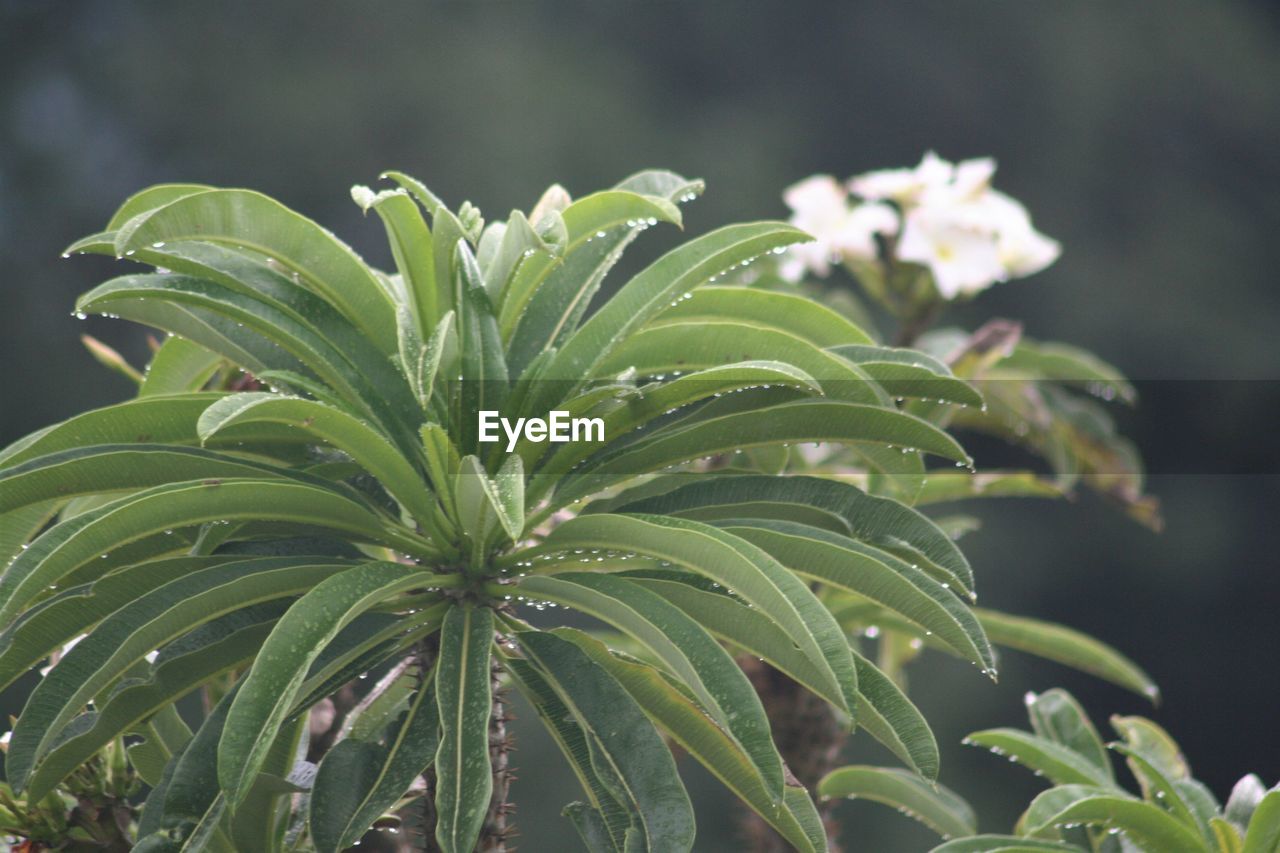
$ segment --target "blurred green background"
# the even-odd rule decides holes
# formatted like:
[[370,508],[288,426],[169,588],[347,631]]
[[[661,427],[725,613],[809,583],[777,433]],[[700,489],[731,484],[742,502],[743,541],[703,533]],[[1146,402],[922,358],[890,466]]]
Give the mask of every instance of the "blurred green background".
[[[1115,643],[1149,669],[1166,691],[1155,717],[1181,740],[1197,773],[1222,797],[1246,770],[1280,778],[1276,680],[1280,680],[1280,460],[1276,451],[1280,241],[1280,16],[1268,4],[1229,2],[741,2],[354,2],[193,3],[0,1],[0,445],[72,413],[125,397],[126,383],[98,369],[76,340],[87,331],[138,356],[144,332],[127,324],[68,317],[75,295],[113,273],[102,259],[59,260],[64,245],[99,228],[126,194],[156,181],[194,181],[259,188],[328,225],[376,262],[389,263],[379,224],[361,217],[346,190],[392,167],[420,176],[452,205],[468,198],[495,217],[529,205],[554,180],[581,194],[652,165],[706,178],[709,192],[685,213],[694,234],[733,220],[781,216],[780,189],[804,175],[914,164],[929,147],[952,159],[991,154],[1001,162],[996,185],[1027,203],[1040,229],[1064,242],[1063,260],[1034,279],[999,287],[960,313],[970,325],[994,315],[1024,318],[1030,335],[1088,346],[1141,381],[1142,408],[1121,418],[1148,457],[1169,530],[1151,535],[1088,496],[1072,503],[1005,503],[985,508],[986,528],[966,542],[987,605],[1067,622]],[[972,799],[990,832],[1007,829],[1036,787],[1028,775],[958,741],[967,730],[1023,722],[1021,694],[1059,684],[1073,688],[1096,716],[1149,711],[1140,699],[1063,669],[1008,654],[998,687],[954,661],[928,659],[912,673],[912,687],[944,746],[943,781]],[[575,796],[570,776],[533,725],[523,726],[515,795],[525,851],[572,848],[560,807]],[[925,850],[931,836],[888,810],[856,802],[844,807],[851,850]],[[689,782],[701,815],[698,850],[738,850],[728,798],[692,768]],[[888,763],[888,755],[859,739],[850,757]],[[0,712],[17,712],[21,696],[0,696]],[[646,235],[653,253],[671,236]]]

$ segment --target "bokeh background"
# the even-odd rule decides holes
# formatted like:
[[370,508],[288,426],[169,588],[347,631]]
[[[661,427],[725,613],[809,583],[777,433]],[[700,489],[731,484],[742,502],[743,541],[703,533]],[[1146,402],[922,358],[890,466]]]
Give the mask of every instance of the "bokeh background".
[[[1280,418],[1280,280],[1280,15],[1265,2],[796,2],[353,2],[191,3],[0,0],[0,445],[67,415],[127,396],[127,384],[95,366],[76,338],[87,331],[138,357],[145,336],[136,326],[67,316],[76,295],[112,273],[101,259],[60,260],[64,245],[99,228],[126,195],[155,181],[192,181],[260,188],[333,228],[373,261],[388,263],[379,225],[349,202],[348,187],[396,167],[421,177],[453,205],[467,198],[496,216],[530,205],[553,180],[580,194],[652,165],[706,178],[709,192],[685,213],[692,233],[731,221],[782,215],[780,189],[807,174],[914,164],[931,147],[950,159],[992,154],[1001,162],[996,185],[1028,203],[1039,227],[1065,244],[1063,260],[1033,279],[998,287],[955,318],[972,325],[992,315],[1024,318],[1030,335],[1088,346],[1141,381],[1142,407],[1119,417],[1147,456],[1169,529],[1153,535],[1088,496],[1072,503],[1010,502],[985,508],[986,527],[966,543],[988,606],[1064,621],[1116,643],[1155,675],[1166,697],[1153,715],[1181,740],[1197,773],[1224,799],[1235,779],[1253,769],[1272,785],[1280,776],[1277,682],[1280,678],[1280,460],[1274,439]],[[1061,668],[1008,654],[997,687],[954,661],[928,659],[912,672],[912,687],[944,747],[943,780],[976,803],[987,831],[1006,830],[1037,787],[1026,773],[958,742],[967,730],[1023,722],[1022,693],[1065,684],[1097,715],[1150,712],[1141,699]],[[530,720],[522,736],[516,797],[525,851],[573,847],[560,807],[576,796],[571,778]],[[851,850],[926,850],[932,837],[889,810],[857,802],[844,807]],[[737,850],[729,799],[692,769],[689,782],[700,812],[699,850]],[[888,755],[863,743],[850,756],[887,763]],[[22,697],[9,694],[0,710],[14,713]],[[670,238],[650,232],[651,253]]]

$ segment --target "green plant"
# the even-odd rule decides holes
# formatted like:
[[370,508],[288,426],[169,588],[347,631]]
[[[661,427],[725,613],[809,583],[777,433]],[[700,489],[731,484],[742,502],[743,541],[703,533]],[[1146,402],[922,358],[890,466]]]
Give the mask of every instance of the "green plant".
[[[1280,785],[1267,790],[1258,775],[1246,775],[1235,786],[1224,808],[1209,789],[1193,777],[1176,741],[1156,723],[1138,716],[1113,716],[1110,723],[1120,740],[1105,744],[1080,704],[1065,690],[1055,689],[1039,694],[1027,693],[1026,702],[1032,732],[1005,728],[974,732],[965,741],[1017,762],[1055,784],[1034,799],[1018,821],[1014,835],[976,835],[972,810],[954,793],[943,788],[931,789],[881,768],[842,768],[823,781],[819,792],[828,796],[861,796],[894,805],[953,840],[936,847],[934,853],[1029,853],[1033,851],[1074,851],[1078,853],[1120,853],[1134,850],[1155,853],[1270,853],[1280,848]],[[1139,790],[1133,794],[1117,780],[1111,754],[1121,755]]]
[[[793,449],[754,460],[775,471],[857,483],[871,493],[893,497],[928,513],[956,541],[979,528],[982,520],[969,507],[1003,497],[1062,498],[1084,484],[1148,527],[1161,527],[1158,502],[1144,492],[1142,463],[1135,449],[1117,430],[1106,406],[1114,400],[1133,405],[1137,392],[1117,369],[1075,346],[1027,340],[1018,322],[994,318],[973,331],[938,325],[954,302],[969,300],[1000,282],[1032,274],[1054,262],[1061,248],[1036,230],[1022,205],[991,187],[995,161],[982,159],[953,164],[929,153],[918,167],[866,173],[843,183],[822,174],[797,183],[784,193],[794,224],[814,234],[814,242],[791,248],[773,263],[734,273],[736,283],[785,292],[806,291],[856,322],[877,344],[835,346],[831,350],[872,376],[897,399],[902,410],[949,429],[993,437],[1018,449],[1005,454],[1015,467],[984,468],[976,473],[924,467],[917,458],[892,472],[878,470],[839,444]],[[1158,688],[1140,668],[1110,648],[1065,626],[987,608],[972,608],[990,642],[1079,668],[1156,700]],[[808,694],[747,661],[792,771],[811,788],[838,766],[846,734],[828,710],[813,705]],[[899,687],[906,689],[908,665],[927,647],[949,651],[931,629],[855,589],[827,585],[821,596],[842,627]],[[981,406],[956,396],[950,378],[962,378],[981,395]],[[736,338],[745,332],[719,320],[704,333]],[[833,839],[838,827],[831,798],[819,806]],[[771,834],[748,815],[745,826],[753,838],[766,844]],[[898,782],[899,771],[884,770]]]
[[[847,441],[888,468],[925,450],[964,464],[966,455],[942,430],[902,412],[870,376],[826,351],[834,343],[868,343],[855,325],[795,295],[699,288],[732,267],[805,238],[785,223],[734,225],[681,245],[632,279],[585,320],[586,307],[623,247],[650,224],[681,221],[676,205],[701,187],[667,173],[646,173],[576,202],[554,187],[532,212],[486,228],[470,204],[453,214],[412,178],[393,173],[400,190],[352,193],[387,226],[398,274],[380,274],[318,226],[257,193],[192,186],[157,186],[129,199],[107,227],[69,251],[110,253],[158,268],[105,282],[78,301],[77,311],[125,316],[169,331],[133,400],[47,428],[3,451],[3,511],[14,558],[1,581],[5,682],[81,633],[88,633],[41,681],[14,729],[6,766],[12,784],[38,799],[112,737],[135,732],[168,758],[142,813],[141,848],[270,849],[308,837],[320,850],[345,848],[429,774],[428,830],[445,850],[499,844],[504,830],[504,738],[493,680],[508,679],[537,707],[583,781],[589,800],[569,812],[592,847],[689,848],[694,830],[689,802],[650,718],[801,849],[824,845],[807,793],[789,785],[749,681],[704,625],[717,625],[731,640],[759,620],[749,639],[849,715],[865,703],[885,719],[924,725],[903,696],[870,678],[829,612],[792,568],[810,545],[860,553],[866,571],[911,571],[909,582],[955,600],[934,615],[964,654],[987,670],[992,658],[978,624],[936,578],[972,586],[968,565],[937,527],[909,508],[834,484],[768,480],[777,495],[743,509],[741,529],[714,524],[715,512],[682,511],[677,502],[732,506],[756,480],[725,473],[688,484],[673,472],[612,498],[616,510],[560,519],[567,507],[651,473],[742,447],[805,441]],[[553,445],[524,440],[510,453],[477,442],[476,411],[498,410],[514,419],[556,409],[603,418],[607,442]],[[358,674],[404,664],[369,697],[309,781],[296,759],[306,741],[306,710]],[[675,312],[753,321],[766,335],[730,357],[695,340],[681,343],[677,379],[651,340]],[[515,615],[517,597],[580,608],[626,634],[648,663],[572,629],[538,630]],[[202,687],[210,715],[190,734],[173,702]],[[821,532],[790,519],[800,506],[828,515],[845,533]],[[877,731],[892,742],[914,742],[886,723]]]
[[[824,850],[828,839],[807,789],[788,776],[755,689],[730,652],[758,657],[831,708],[842,729],[858,723],[926,779],[937,776],[937,747],[921,714],[848,635],[848,626],[895,620],[995,677],[988,619],[972,610],[973,572],[948,533],[909,505],[926,488],[924,453],[966,466],[967,454],[912,398],[978,408],[982,397],[938,360],[880,347],[854,322],[798,294],[722,283],[754,259],[808,238],[782,222],[727,226],[676,247],[587,310],[623,249],[649,225],[674,222],[702,185],[666,172],[646,172],[576,202],[555,186],[530,211],[487,226],[470,203],[453,212],[413,178],[388,172],[400,188],[352,195],[385,224],[397,272],[381,273],[319,226],[254,191],[161,185],[129,198],[106,227],[69,251],[116,255],[157,269],[110,280],[79,299],[76,310],[129,318],[170,332],[143,372],[97,345],[98,358],[139,382],[138,398],[38,431],[0,453],[0,546],[11,561],[0,582],[0,683],[8,684],[82,633],[31,695],[13,732],[5,769],[14,788],[39,801],[111,740],[128,734],[137,771],[151,787],[138,828],[138,850],[340,850],[397,812],[422,844],[455,851],[500,848],[508,831],[505,689],[514,685],[538,712],[583,784],[585,800],[566,809],[590,849],[690,849],[694,817],[664,737],[703,764],[795,849]],[[1107,646],[1031,622],[1006,638],[1145,690],[1146,677]],[[515,420],[559,411],[600,421],[604,440],[551,444],[527,433],[507,444],[481,442],[480,411]],[[777,475],[774,455],[801,441],[843,445],[869,489],[828,478]],[[308,712],[344,689],[351,694],[334,726],[312,744]],[[558,624],[545,606],[574,608],[608,627],[594,633]],[[198,690],[204,714],[192,732],[176,704]]]
[[137,811],[132,802],[141,789],[141,782],[129,760],[124,738],[118,737],[99,750],[70,774],[52,791],[33,803],[28,798],[16,797],[7,785],[0,783],[0,837],[23,839],[13,849],[22,853],[31,853],[43,849],[55,849],[76,853],[96,851],[127,851],[132,849],[132,833]]

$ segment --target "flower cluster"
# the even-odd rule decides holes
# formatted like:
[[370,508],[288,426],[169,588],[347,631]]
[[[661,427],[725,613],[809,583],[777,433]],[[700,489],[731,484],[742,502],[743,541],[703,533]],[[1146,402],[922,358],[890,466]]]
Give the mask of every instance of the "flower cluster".
[[793,212],[791,222],[815,236],[815,241],[789,250],[781,266],[782,276],[796,281],[808,271],[825,277],[833,262],[853,265],[878,259],[880,237],[897,261],[919,264],[929,270],[939,295],[948,300],[982,291],[997,282],[1033,274],[1054,262],[1060,253],[1060,244],[1035,230],[1025,206],[990,187],[996,164],[990,157],[950,163],[930,151],[917,167],[874,171],[852,178],[845,186],[829,175],[814,176],[787,188],[783,198]]

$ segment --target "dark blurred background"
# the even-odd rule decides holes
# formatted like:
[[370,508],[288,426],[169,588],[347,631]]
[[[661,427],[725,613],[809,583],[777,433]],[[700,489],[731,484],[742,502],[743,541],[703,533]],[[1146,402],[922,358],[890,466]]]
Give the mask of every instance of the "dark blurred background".
[[[76,338],[87,331],[138,357],[145,333],[124,323],[68,317],[75,296],[112,273],[101,259],[59,260],[64,245],[101,227],[126,195],[156,181],[192,181],[260,188],[331,227],[377,263],[389,263],[380,228],[349,201],[348,187],[395,167],[421,177],[452,205],[468,198],[496,217],[531,203],[554,180],[581,194],[652,165],[706,178],[709,192],[685,214],[692,233],[734,220],[781,216],[780,189],[807,174],[914,164],[929,147],[952,159],[991,154],[1001,163],[996,185],[1026,202],[1041,229],[1064,243],[1063,260],[1033,279],[995,288],[957,318],[971,325],[996,314],[1024,319],[1031,336],[1070,341],[1094,350],[1143,382],[1141,409],[1120,417],[1147,456],[1169,529],[1153,535],[1089,496],[1071,503],[1009,502],[985,508],[986,528],[966,542],[987,606],[1064,621],[1113,642],[1145,666],[1165,690],[1154,716],[1180,739],[1196,772],[1222,799],[1246,770],[1280,779],[1276,681],[1280,678],[1280,461],[1276,450],[1280,241],[1280,17],[1268,4],[1236,2],[882,3],[728,2],[299,2],[195,4],[0,0],[0,444],[84,409],[122,399],[130,389],[93,363]],[[1008,653],[998,687],[953,660],[929,659],[912,671],[912,687],[944,747],[943,780],[976,803],[985,831],[1007,830],[1036,787],[1029,775],[958,741],[973,728],[1023,723],[1022,693],[1064,684],[1096,715],[1151,712],[1141,699],[1072,672]],[[515,791],[525,850],[572,848],[559,807],[576,796],[570,774],[527,718]],[[889,810],[856,802],[845,807],[851,850],[925,850],[932,837]],[[728,797],[691,769],[691,788],[700,810],[699,850],[737,850]],[[859,739],[851,757],[889,763],[889,756]]]

